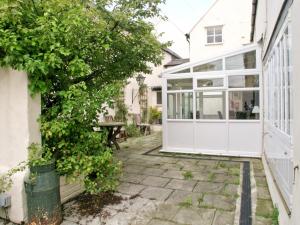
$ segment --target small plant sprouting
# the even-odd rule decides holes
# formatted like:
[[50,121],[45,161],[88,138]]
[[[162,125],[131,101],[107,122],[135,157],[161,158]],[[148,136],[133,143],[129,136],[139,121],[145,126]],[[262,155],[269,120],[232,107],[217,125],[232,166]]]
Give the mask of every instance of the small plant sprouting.
[[180,208],[181,207],[188,208],[192,207],[193,203],[192,199],[193,198],[189,197],[184,200],[184,201],[179,203]]
[[182,173],[183,176],[185,180],[189,180],[193,178],[193,175],[191,171],[186,171]]
[[203,201],[204,196],[202,194],[199,198],[198,196],[197,202],[198,200],[198,207],[200,207],[200,206]]
[[210,182],[214,180],[216,175],[214,173],[210,173],[208,176],[208,179]]
[[277,207],[274,207],[272,214],[272,218],[271,216],[272,220],[272,225],[279,225],[279,220],[278,219],[279,215],[279,211]]

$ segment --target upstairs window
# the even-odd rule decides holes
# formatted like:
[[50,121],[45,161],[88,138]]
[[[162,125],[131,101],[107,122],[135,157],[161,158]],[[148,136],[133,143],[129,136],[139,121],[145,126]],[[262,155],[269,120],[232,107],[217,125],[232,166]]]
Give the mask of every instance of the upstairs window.
[[207,29],[207,44],[223,43],[221,42],[223,42],[222,31],[223,26],[213,26],[205,28]]

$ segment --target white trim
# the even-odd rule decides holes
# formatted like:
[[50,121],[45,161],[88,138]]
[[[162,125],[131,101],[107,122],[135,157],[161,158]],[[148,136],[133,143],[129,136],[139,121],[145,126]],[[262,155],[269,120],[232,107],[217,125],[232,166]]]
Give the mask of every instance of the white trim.
[[257,152],[252,152],[232,151],[222,150],[216,149],[218,150],[204,149],[200,149],[186,148],[168,147],[167,149],[163,148],[164,149],[159,150],[159,152],[172,153],[178,153],[197,154],[215,156],[225,156],[242,157],[257,158],[261,158],[262,154]]
[[[181,70],[191,68],[195,66],[204,64],[216,61],[220,59],[222,59],[224,60],[225,58],[240,54],[254,50],[257,50],[258,48],[259,47],[255,44],[251,44],[242,48],[237,49],[234,51],[228,51],[228,52],[221,55],[204,60],[202,60],[194,62],[190,62],[179,65],[165,70],[162,72],[162,76],[163,78],[165,74],[168,74],[177,75],[173,73]],[[225,70],[224,66],[223,68],[223,72]],[[258,62],[258,59],[255,61]]]

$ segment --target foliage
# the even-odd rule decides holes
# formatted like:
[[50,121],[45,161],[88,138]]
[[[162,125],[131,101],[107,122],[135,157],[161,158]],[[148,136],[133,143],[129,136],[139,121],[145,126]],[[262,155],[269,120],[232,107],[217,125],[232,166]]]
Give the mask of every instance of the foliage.
[[121,96],[117,96],[116,100],[115,101],[115,119],[116,121],[125,122],[127,121],[128,109],[124,102],[124,97],[122,94]]
[[272,218],[271,216],[272,220],[272,225],[279,225],[279,211],[277,207],[274,207],[272,214]]
[[49,149],[44,146],[42,147],[41,145],[34,143],[32,143],[28,148],[29,153],[28,156],[28,162],[29,166],[35,166],[46,165],[52,162],[53,158],[52,153]]
[[184,208],[188,208],[192,207],[193,203],[192,198],[191,197],[187,197],[185,200],[179,203],[179,206]]
[[157,107],[150,107],[149,123],[153,124],[154,123],[158,123],[158,122],[162,117],[162,112],[157,109]]
[[125,130],[126,128],[126,133],[128,137],[139,137],[141,134],[139,129],[136,125],[132,123],[133,124],[130,124],[126,125]]
[[11,169],[5,173],[4,174],[0,174],[0,194],[5,192],[9,190],[11,187],[13,182],[12,180],[12,176],[16,173],[25,170],[26,166],[27,166],[26,162],[21,162],[15,167]]
[[183,176],[185,180],[190,180],[194,177],[191,171],[186,171],[182,173]]
[[97,126],[97,116],[106,110],[100,106],[107,104],[111,107],[115,96],[119,93],[123,81],[137,73],[150,73],[150,64],[159,64],[162,56],[161,48],[167,46],[158,42],[152,31],[154,27],[148,22],[150,18],[159,16],[159,4],[165,0],[135,0],[131,1],[115,0],[24,0],[1,0],[0,5],[0,66],[26,71],[30,80],[29,87],[32,94],[41,93],[42,103],[42,114],[40,119],[42,136],[42,145],[55,159],[58,172],[63,175],[67,175],[74,178],[83,177],[87,190],[93,193],[114,188],[117,182],[117,176],[120,171],[120,165],[114,159],[110,150],[106,145],[107,133],[103,132],[94,132],[93,127]]

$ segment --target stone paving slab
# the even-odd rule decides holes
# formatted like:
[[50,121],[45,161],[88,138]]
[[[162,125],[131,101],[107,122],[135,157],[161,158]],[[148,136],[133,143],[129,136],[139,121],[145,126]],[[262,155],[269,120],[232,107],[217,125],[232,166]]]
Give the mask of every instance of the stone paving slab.
[[207,209],[187,208],[183,208],[179,210],[179,212],[175,215],[176,216],[172,219],[176,222],[184,224],[199,225],[207,225],[212,224],[214,218],[215,210],[216,209]]
[[190,192],[189,191],[175,190],[169,197],[166,201],[166,203],[171,204],[173,204],[179,206],[179,205],[188,201],[189,202],[191,202],[192,206],[193,206],[197,207],[199,204],[199,199],[202,199],[203,194]]
[[220,193],[223,188],[224,188],[225,184],[223,183],[215,183],[211,182],[199,181],[195,187],[193,191],[193,192],[204,193]]
[[218,195],[209,194],[205,194],[203,200],[200,204],[200,207],[205,207],[219,209],[223,210],[232,211],[235,209],[235,205],[236,203],[235,199],[230,196]]
[[147,176],[145,175],[137,174],[129,173],[125,173],[120,179],[120,180],[125,182],[132,183],[140,184]]
[[153,186],[158,187],[162,187],[166,186],[166,184],[170,182],[170,179],[168,178],[159,177],[155,176],[147,176],[142,182],[143,185]]
[[213,220],[213,225],[229,225],[234,224],[234,220],[235,214],[234,212],[230,212],[217,210],[215,214],[214,221]]
[[152,200],[158,200],[162,201],[166,200],[173,191],[174,190],[164,188],[152,187],[147,187],[139,194],[143,197]]
[[153,218],[155,218],[163,220],[171,220],[177,213],[180,209],[180,207],[176,205],[172,204],[168,204],[164,203],[164,204],[159,205],[157,209],[153,214]]
[[173,179],[167,184],[166,188],[174,189],[179,190],[192,191],[194,188],[197,182],[192,180],[185,180]]
[[137,184],[126,183],[124,182],[123,184],[122,182],[118,188],[118,192],[125,194],[131,195],[135,195],[139,194],[142,190],[146,188],[146,186]]

